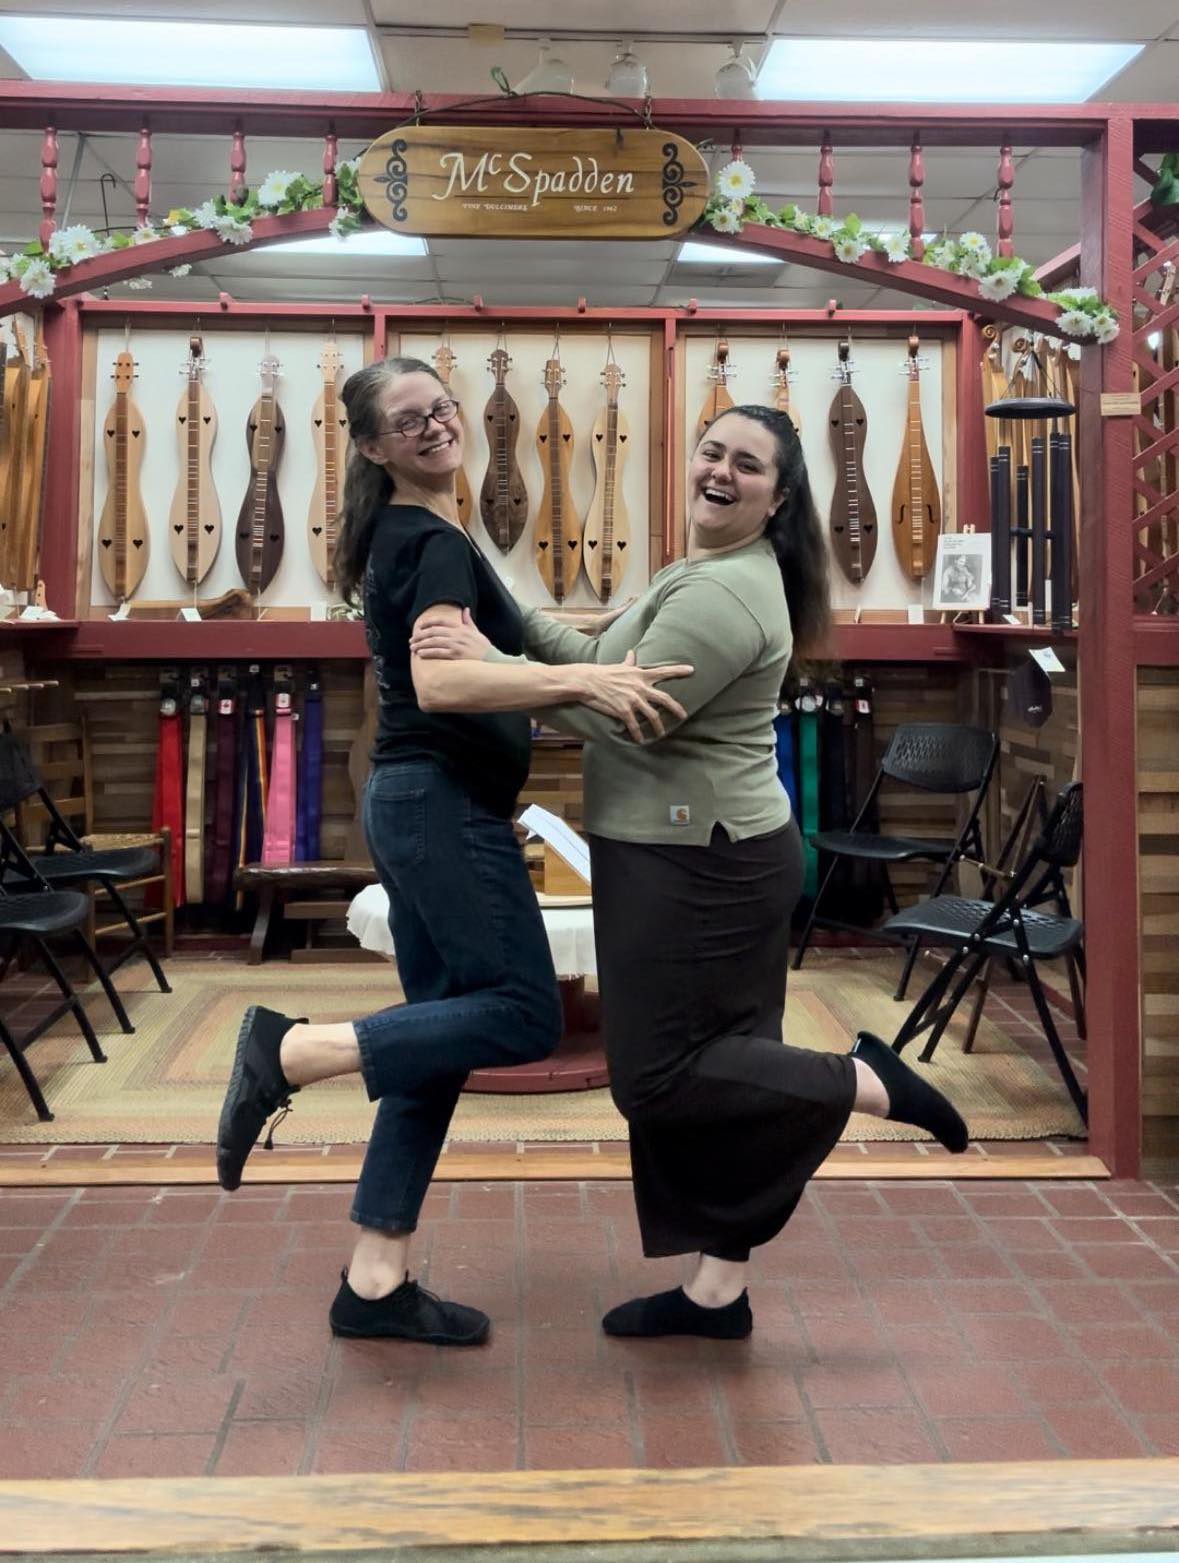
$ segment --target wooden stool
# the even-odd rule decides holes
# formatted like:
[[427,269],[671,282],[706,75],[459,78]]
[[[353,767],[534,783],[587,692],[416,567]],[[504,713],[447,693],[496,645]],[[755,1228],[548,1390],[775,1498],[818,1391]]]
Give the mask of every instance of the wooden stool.
[[233,881],[237,890],[258,895],[258,906],[249,947],[248,964],[260,964],[264,958],[264,948],[273,913],[277,907],[280,918],[307,923],[307,947],[291,952],[291,961],[354,960],[368,958],[367,952],[352,948],[329,952],[312,945],[313,924],[328,918],[345,919],[352,897],[361,889],[376,882],[376,874],[370,863],[315,862],[286,865],[247,864],[237,868]]

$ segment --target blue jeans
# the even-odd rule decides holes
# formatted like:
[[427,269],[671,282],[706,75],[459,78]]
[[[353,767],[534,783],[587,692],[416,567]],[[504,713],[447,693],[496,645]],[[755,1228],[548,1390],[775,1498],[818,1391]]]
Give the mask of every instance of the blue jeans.
[[539,1061],[553,1052],[562,1031],[562,1010],[549,946],[536,897],[511,823],[479,806],[438,764],[415,761],[376,765],[365,788],[363,820],[368,846],[379,878],[388,895],[390,927],[406,1002],[355,1022],[363,1078],[370,1098],[379,1103],[351,1214],[362,1227],[413,1231],[463,1085],[470,1070]]

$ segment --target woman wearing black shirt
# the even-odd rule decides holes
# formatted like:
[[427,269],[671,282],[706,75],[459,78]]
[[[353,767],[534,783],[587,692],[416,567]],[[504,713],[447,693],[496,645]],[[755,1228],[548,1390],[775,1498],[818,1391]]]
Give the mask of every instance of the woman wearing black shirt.
[[393,1336],[442,1344],[475,1344],[487,1338],[490,1321],[480,1310],[436,1298],[408,1279],[409,1242],[463,1083],[471,1069],[526,1063],[547,1057],[559,1040],[562,1009],[542,918],[510,820],[531,758],[528,710],[574,701],[621,720],[637,737],[640,721],[660,729],[659,712],[684,713],[657,682],[692,672],[688,667],[576,664],[548,667],[423,660],[409,651],[412,632],[432,623],[459,623],[466,609],[500,650],[517,655],[524,650],[520,610],[458,522],[454,487],[464,441],[458,406],[432,369],[418,360],[393,357],[352,374],[342,391],[353,437],[335,569],[346,600],[361,586],[380,699],[378,730],[364,803],[365,838],[388,897],[399,974],[408,1002],[349,1024],[312,1025],[254,1006],[243,1021],[218,1133],[218,1175],[224,1188],[238,1188],[244,1164],[270,1113],[289,1107],[290,1094],[317,1080],[358,1070],[378,1110],[351,1212],[361,1231],[329,1316],[335,1334]]

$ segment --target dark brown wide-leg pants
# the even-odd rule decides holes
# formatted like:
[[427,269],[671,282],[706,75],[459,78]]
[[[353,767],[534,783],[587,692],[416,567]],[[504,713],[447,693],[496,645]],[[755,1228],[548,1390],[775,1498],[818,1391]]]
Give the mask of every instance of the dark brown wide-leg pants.
[[629,1124],[635,1196],[644,1249],[649,1257],[695,1251],[738,1261],[779,1233],[798,1203],[804,1187],[840,1137],[855,1098],[855,1071],[851,1058],[787,1046],[782,1040],[790,919],[802,885],[802,844],[795,822],[773,834],[732,843],[719,826],[708,846],[632,844],[591,836],[594,916],[603,1029],[613,1098]]

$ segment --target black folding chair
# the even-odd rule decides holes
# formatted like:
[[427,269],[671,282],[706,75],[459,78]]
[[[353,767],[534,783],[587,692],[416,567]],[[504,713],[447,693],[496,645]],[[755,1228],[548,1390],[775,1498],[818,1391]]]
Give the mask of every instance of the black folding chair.
[[[931,894],[940,897],[958,860],[964,856],[983,857],[979,815],[997,761],[998,741],[994,733],[961,724],[900,724],[888,746],[869,793],[849,830],[820,832],[812,838],[816,847],[831,859],[811,909],[792,964],[799,970],[815,926],[860,934],[884,942],[908,946],[908,955],[894,998],[903,999],[918,950],[916,940],[887,932],[896,919],[877,929],[822,916],[819,908],[842,859],[858,860],[872,865],[880,874],[887,903],[895,915],[898,905],[888,871],[889,865],[923,860],[941,866]],[[930,793],[956,795],[975,793],[965,820],[955,839],[884,835],[879,832],[879,795],[886,779]]]
[[81,931],[89,914],[89,896],[79,890],[32,890],[15,896],[0,889],[0,947],[4,954],[0,970],[0,986],[18,952],[35,953],[62,994],[62,1001],[18,1040],[0,1014],[0,1038],[19,1073],[40,1120],[52,1121],[53,1115],[24,1052],[66,1013],[72,1013],[96,1062],[107,1061],[80,998],[48,946],[48,939],[74,934],[70,942],[97,974],[122,1021],[126,1021],[125,1012],[103,971],[99,960]]
[[[151,948],[147,934],[118,889],[154,875],[158,870],[158,855],[156,847],[87,849],[63,816],[41,781],[27,749],[6,724],[0,734],[0,882],[10,891],[75,888],[98,884],[124,919],[131,936],[124,948],[103,968],[108,977],[136,953],[143,953],[162,992],[172,990]],[[49,820],[43,851],[27,853],[14,830],[3,817],[31,797],[37,797]],[[124,1030],[135,1029],[127,1021]]]
[[1065,1085],[1083,1120],[1087,1123],[1087,1095],[1078,1082],[1059,1035],[1038,971],[1038,962],[1080,956],[1079,967],[1083,974],[1083,923],[1072,916],[1040,909],[1063,889],[1062,871],[1078,863],[1083,835],[1083,796],[1080,782],[1066,785],[1003,891],[993,902],[944,895],[920,903],[890,918],[884,930],[924,945],[950,946],[944,965],[914,1006],[892,1042],[897,1053],[924,1030],[931,1032],[920,1057],[929,1061],[944,1030],[984,965],[994,957],[1013,961],[1027,981],[1045,1036]]

